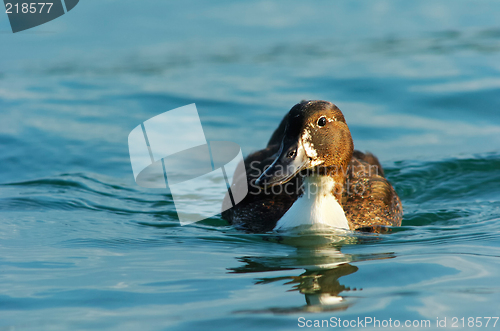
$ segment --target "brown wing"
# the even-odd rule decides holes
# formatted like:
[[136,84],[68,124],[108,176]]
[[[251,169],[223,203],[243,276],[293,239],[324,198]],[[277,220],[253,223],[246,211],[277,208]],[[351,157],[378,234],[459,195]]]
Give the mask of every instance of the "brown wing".
[[402,219],[402,204],[394,189],[384,176],[383,170],[377,158],[373,154],[354,151],[353,157],[351,161],[346,184],[346,189],[343,194],[343,208],[352,230],[359,229],[370,231],[379,231],[375,228],[382,226],[400,226]]

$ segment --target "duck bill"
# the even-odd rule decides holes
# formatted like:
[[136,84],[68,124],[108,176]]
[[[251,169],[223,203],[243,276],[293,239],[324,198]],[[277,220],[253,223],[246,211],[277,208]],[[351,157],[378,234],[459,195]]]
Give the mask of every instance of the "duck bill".
[[290,180],[302,170],[308,168],[310,161],[306,153],[301,141],[290,144],[282,143],[278,156],[274,161],[262,174],[255,182],[256,186],[265,187],[284,184]]

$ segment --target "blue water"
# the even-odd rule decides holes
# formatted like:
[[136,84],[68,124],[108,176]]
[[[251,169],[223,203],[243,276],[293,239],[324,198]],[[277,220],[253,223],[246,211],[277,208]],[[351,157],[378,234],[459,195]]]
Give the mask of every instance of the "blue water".
[[[499,316],[500,198],[500,4],[496,1],[320,1],[310,4],[299,1],[107,1],[81,1],[70,13],[39,27],[12,35],[6,15],[0,14],[0,262],[0,328],[7,330],[300,330],[298,319],[353,319],[369,317],[397,320],[430,320],[435,330],[437,319],[465,318],[488,317]],[[139,188],[134,181],[127,148],[127,134],[142,121],[168,110],[195,102],[208,140],[232,140],[240,145],[245,155],[264,146],[285,112],[302,99],[323,99],[335,102],[344,113],[357,149],[376,153],[401,198],[405,214],[402,226],[385,235],[351,235],[339,242],[327,237],[283,237],[239,233],[217,216],[189,226],[179,226],[171,195],[167,191]]]

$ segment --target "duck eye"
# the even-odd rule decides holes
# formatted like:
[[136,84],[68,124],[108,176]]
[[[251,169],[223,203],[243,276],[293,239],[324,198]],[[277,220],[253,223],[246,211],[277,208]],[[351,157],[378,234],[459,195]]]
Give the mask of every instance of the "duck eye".
[[324,117],[320,117],[322,118],[319,118],[317,123],[318,125],[318,126],[322,127],[326,125],[326,118]]

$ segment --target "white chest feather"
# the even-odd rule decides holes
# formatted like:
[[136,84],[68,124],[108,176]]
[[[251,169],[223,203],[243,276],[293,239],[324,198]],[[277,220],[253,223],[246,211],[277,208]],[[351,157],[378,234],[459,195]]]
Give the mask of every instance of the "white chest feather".
[[335,182],[331,177],[325,176],[307,176],[303,182],[304,194],[298,198],[286,213],[282,217],[278,222],[274,230],[285,230],[304,225],[314,227],[329,226],[348,230],[349,226],[343,210],[332,193]]

